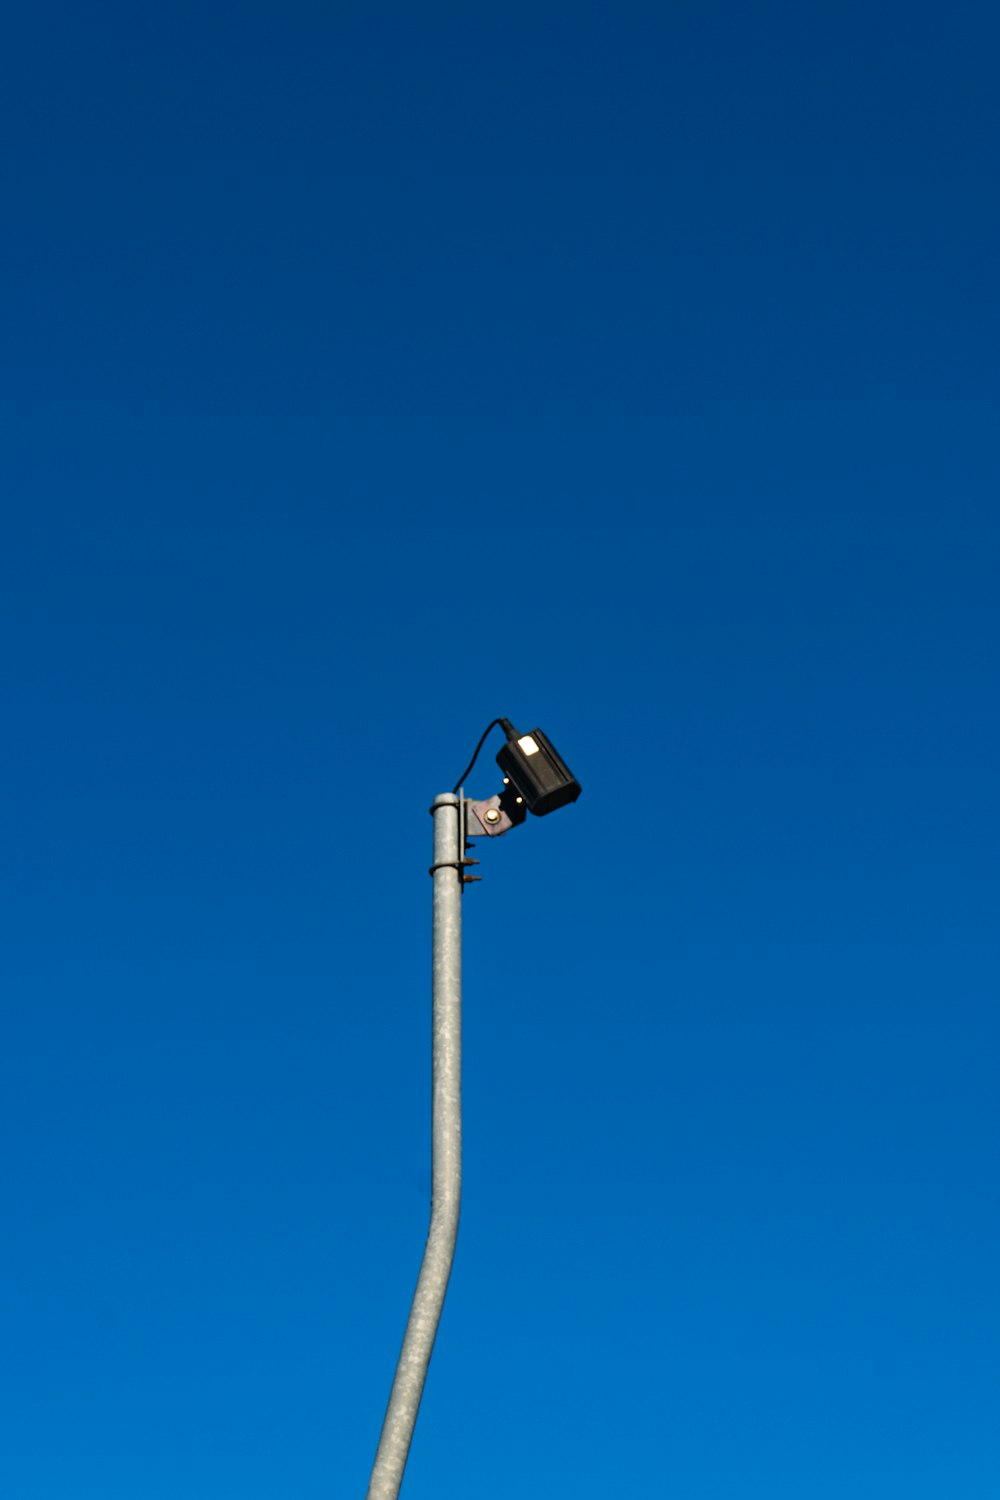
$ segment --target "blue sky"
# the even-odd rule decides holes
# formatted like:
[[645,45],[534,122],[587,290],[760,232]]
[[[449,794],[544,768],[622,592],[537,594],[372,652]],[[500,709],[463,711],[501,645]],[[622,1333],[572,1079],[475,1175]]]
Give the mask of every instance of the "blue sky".
[[[452,784],[491,717],[545,727],[584,785],[581,802],[488,848],[465,905],[466,1192],[458,1258],[404,1487],[407,1500],[653,1494],[696,1500],[993,1500],[1000,1489],[998,1107],[998,381],[997,17],[988,4],[578,6],[10,4],[1,22],[0,661],[2,672],[0,1175],[0,1492],[14,1500],[209,1500],[363,1495],[425,1234],[429,1183],[429,800]],[[469,787],[496,789],[489,753]]]

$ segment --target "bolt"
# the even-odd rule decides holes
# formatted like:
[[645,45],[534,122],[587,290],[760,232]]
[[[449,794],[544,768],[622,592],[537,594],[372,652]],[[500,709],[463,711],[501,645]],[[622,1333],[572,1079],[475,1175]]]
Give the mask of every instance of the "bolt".
[[496,807],[491,807],[485,811],[485,819],[487,823],[492,824],[499,822],[501,816],[499,811]]

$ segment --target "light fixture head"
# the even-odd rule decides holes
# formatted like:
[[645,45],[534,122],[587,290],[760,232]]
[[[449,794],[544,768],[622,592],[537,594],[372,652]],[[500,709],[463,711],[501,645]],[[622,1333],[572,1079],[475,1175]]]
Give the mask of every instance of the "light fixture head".
[[503,720],[502,724],[508,739],[496,757],[497,764],[532,814],[542,816],[575,801],[581,794],[580,785],[545,734],[538,728],[520,736],[509,721]]

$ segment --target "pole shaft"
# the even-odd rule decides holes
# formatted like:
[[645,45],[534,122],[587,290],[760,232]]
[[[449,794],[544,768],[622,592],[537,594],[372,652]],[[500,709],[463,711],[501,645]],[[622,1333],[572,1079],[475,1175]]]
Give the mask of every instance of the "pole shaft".
[[367,1500],[397,1500],[454,1257],[459,1217],[461,1185],[461,906],[463,883],[460,866],[459,797],[445,793],[434,800],[434,862],[433,887],[433,1023],[432,1204],[428,1237],[367,1492]]

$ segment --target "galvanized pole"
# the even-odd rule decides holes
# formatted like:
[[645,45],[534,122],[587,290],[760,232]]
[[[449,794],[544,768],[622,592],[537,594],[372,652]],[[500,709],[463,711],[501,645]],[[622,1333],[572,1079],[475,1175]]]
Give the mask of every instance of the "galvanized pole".
[[432,1202],[429,1232],[368,1489],[367,1500],[397,1500],[454,1257],[459,1218],[461,1183],[461,904],[463,885],[461,812],[460,797],[451,793],[436,797],[432,809],[434,820],[433,908],[433,1027]]

